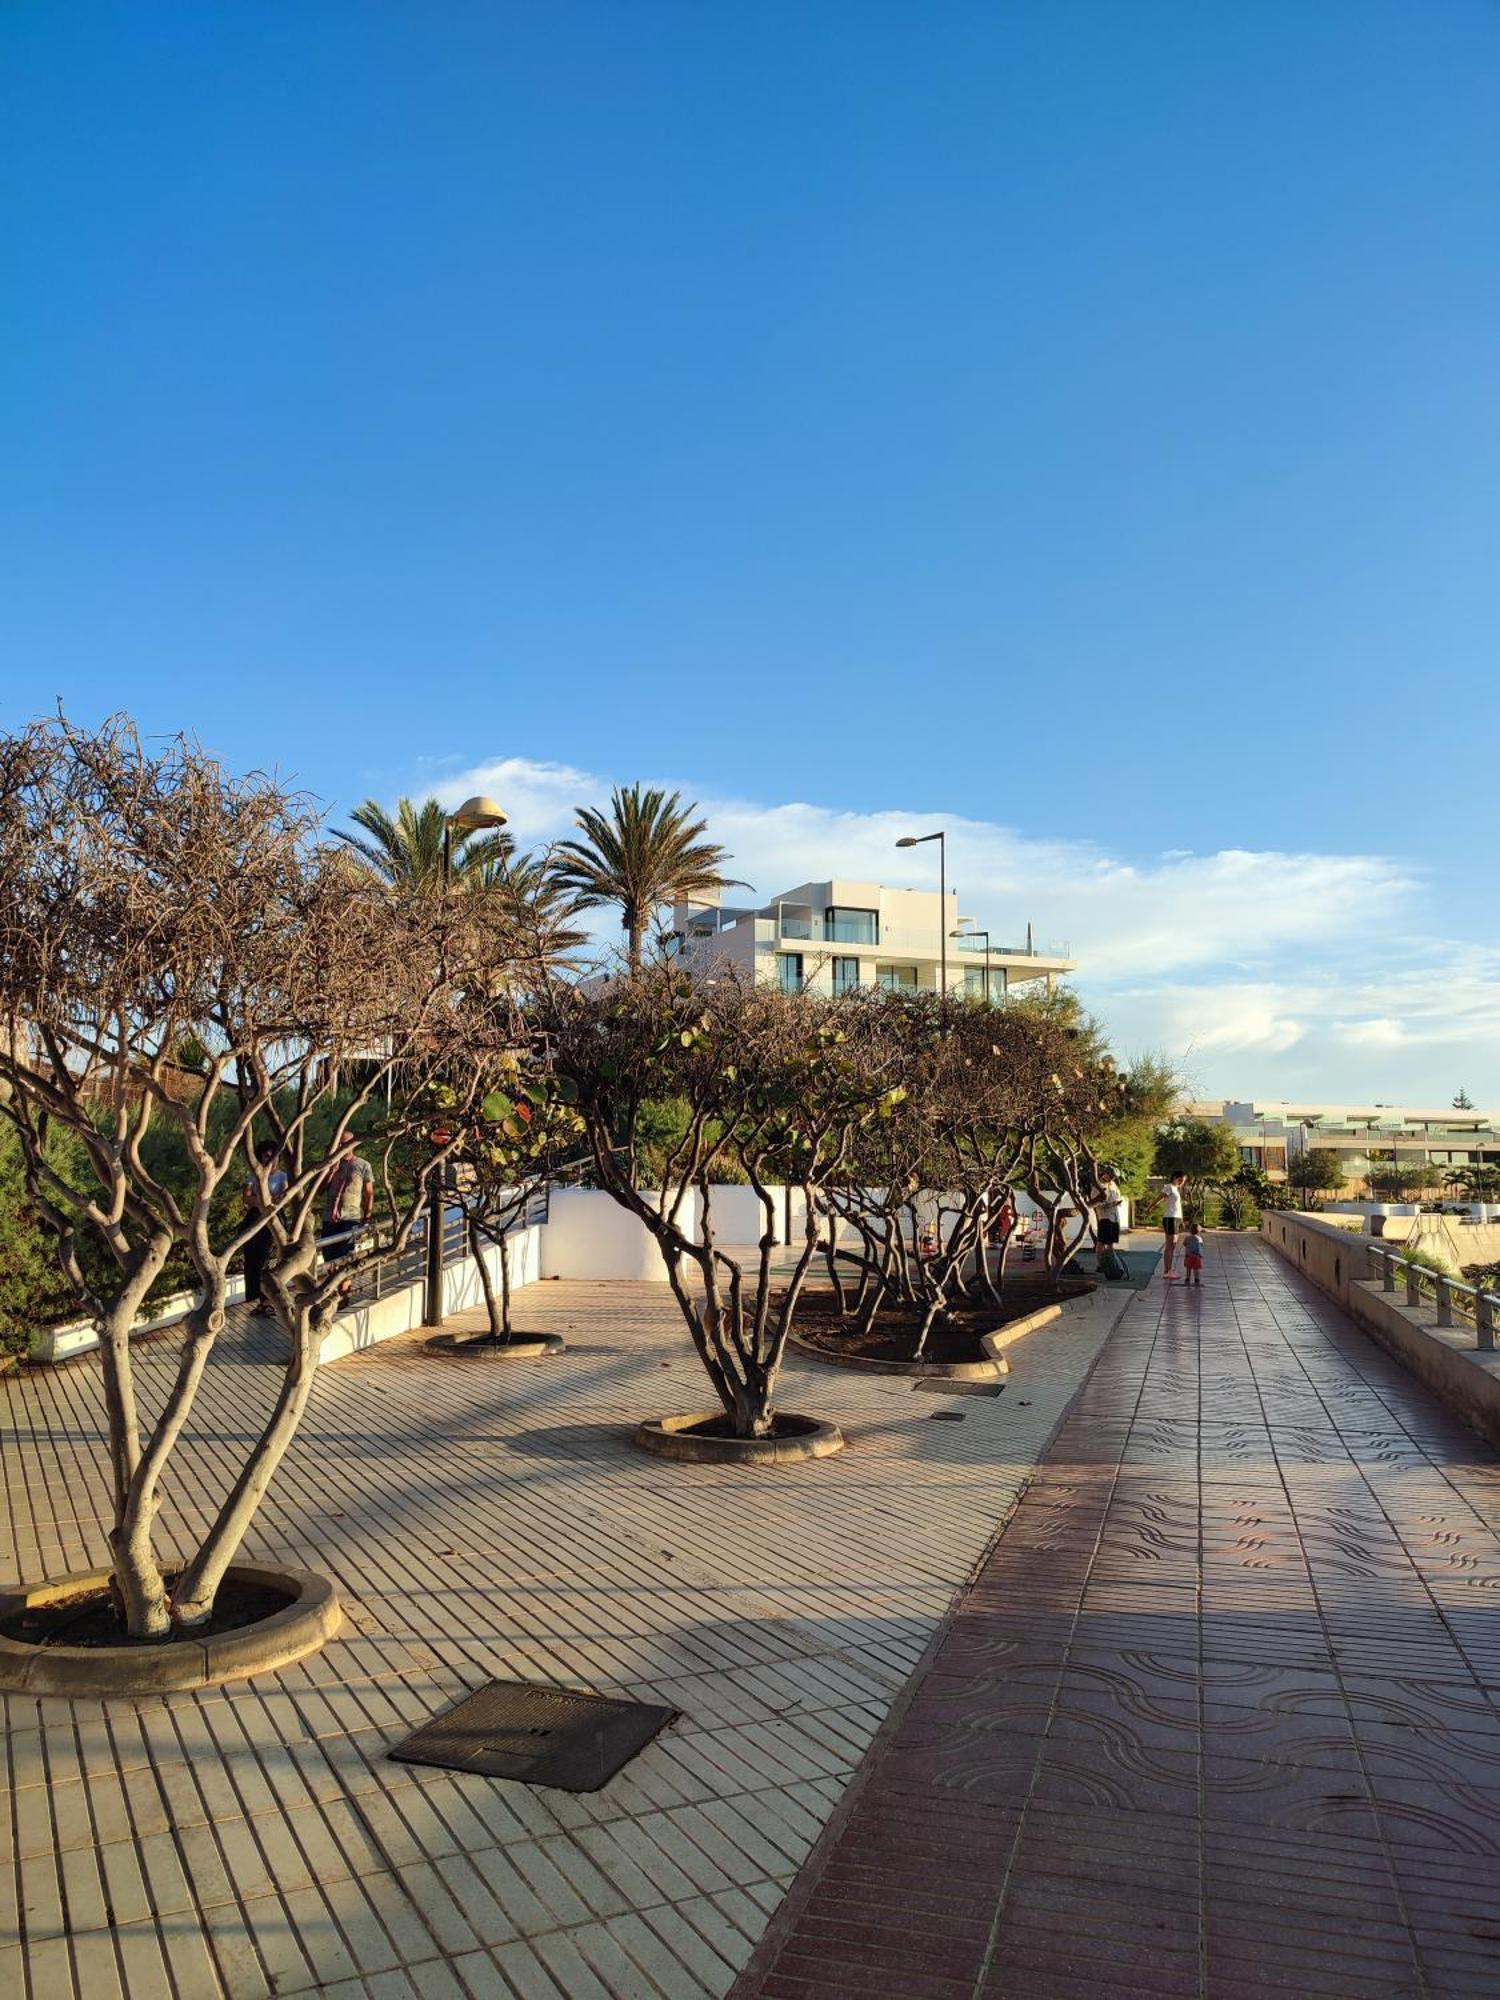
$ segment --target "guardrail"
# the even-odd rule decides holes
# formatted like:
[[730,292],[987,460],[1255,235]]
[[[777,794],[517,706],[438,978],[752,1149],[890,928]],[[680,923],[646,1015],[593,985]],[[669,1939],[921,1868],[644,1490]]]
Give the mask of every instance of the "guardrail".
[[[350,1303],[357,1305],[377,1300],[425,1278],[428,1218],[424,1215],[418,1222],[409,1241],[402,1250],[379,1259],[355,1280]],[[444,1268],[463,1261],[469,1253],[462,1210],[451,1206],[445,1211],[442,1241],[442,1260]],[[550,1187],[533,1192],[524,1213],[503,1233],[508,1235],[548,1220]]]
[[1367,1254],[1367,1271],[1372,1280],[1378,1277],[1385,1292],[1395,1293],[1399,1271],[1404,1276],[1405,1304],[1418,1309],[1428,1297],[1434,1301],[1438,1326],[1453,1327],[1456,1313],[1467,1323],[1473,1321],[1477,1351],[1495,1352],[1497,1317],[1500,1312],[1500,1296],[1477,1285],[1436,1272],[1373,1240],[1364,1244]]

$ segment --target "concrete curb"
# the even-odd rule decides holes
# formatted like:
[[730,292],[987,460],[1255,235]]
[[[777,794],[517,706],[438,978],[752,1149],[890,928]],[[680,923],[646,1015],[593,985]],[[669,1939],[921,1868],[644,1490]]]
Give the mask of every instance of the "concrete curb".
[[[801,1339],[794,1332],[789,1339],[788,1345],[797,1352],[815,1361],[864,1373],[972,1381],[993,1381],[1008,1374],[1008,1364],[1002,1355],[992,1354],[990,1359],[970,1362],[902,1361],[880,1359],[841,1353]],[[980,1343],[987,1346],[992,1336],[984,1336]]]
[[[295,1601],[257,1623],[199,1641],[184,1639],[161,1644],[95,1648],[33,1645],[0,1637],[0,1691],[69,1697],[125,1695],[147,1696],[204,1687],[286,1666],[320,1648],[340,1628],[341,1608],[332,1582],[314,1573],[238,1563],[227,1572],[230,1578],[296,1591]],[[110,1571],[94,1571],[27,1586],[0,1596],[0,1617],[12,1616],[26,1608],[108,1587]]]
[[538,1359],[562,1353],[567,1345],[560,1335],[520,1335],[504,1343],[494,1341],[482,1334],[438,1333],[422,1343],[423,1352],[443,1358],[494,1363]]
[[[982,1337],[981,1343],[996,1360],[1003,1360],[1003,1350],[1034,1331],[1061,1318],[1065,1307],[1075,1301],[1070,1298],[1041,1308]],[[1092,1292],[1074,1295],[1078,1300],[1093,1297]]]
[[723,1417],[723,1410],[691,1412],[643,1422],[634,1432],[632,1442],[639,1448],[657,1456],[685,1462],[761,1465],[784,1464],[830,1456],[844,1447],[844,1437],[836,1424],[778,1411],[781,1421],[791,1421],[809,1427],[799,1434],[779,1438],[749,1439],[720,1438],[686,1435],[694,1426]]

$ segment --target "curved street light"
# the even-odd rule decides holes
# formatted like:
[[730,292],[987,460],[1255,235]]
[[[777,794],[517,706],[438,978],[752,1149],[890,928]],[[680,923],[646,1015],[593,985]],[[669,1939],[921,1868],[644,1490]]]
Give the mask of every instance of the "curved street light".
[[946,835],[944,829],[922,836],[907,836],[898,839],[895,844],[898,849],[908,849],[935,840],[940,844],[940,998],[945,999],[947,994],[946,961],[947,928],[946,923]]
[[487,829],[498,829],[507,824],[508,816],[495,800],[483,795],[473,795],[444,818],[443,885],[445,890],[450,886],[452,867],[452,837],[455,829],[464,834]]

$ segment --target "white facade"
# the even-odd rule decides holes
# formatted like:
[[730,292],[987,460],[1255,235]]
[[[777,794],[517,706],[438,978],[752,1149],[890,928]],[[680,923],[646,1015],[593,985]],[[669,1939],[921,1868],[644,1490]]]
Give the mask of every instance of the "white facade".
[[1500,1164],[1500,1112],[1444,1107],[1407,1107],[1391,1105],[1342,1105],[1310,1101],[1213,1100],[1188,1102],[1180,1107],[1181,1116],[1229,1125],[1246,1160],[1279,1177],[1292,1154],[1310,1147],[1338,1152],[1349,1181],[1365,1180],[1374,1161],[1410,1166],[1429,1164],[1455,1167]]
[[672,918],[680,956],[697,974],[708,975],[716,965],[731,968],[746,981],[831,994],[870,984],[938,991],[945,971],[948,991],[999,1000],[1024,983],[1043,982],[1047,991],[1075,965],[1064,947],[1036,947],[1027,925],[1024,939],[984,932],[960,915],[958,893],[895,888],[875,883],[835,878],[799,884],[756,909],[680,904]]

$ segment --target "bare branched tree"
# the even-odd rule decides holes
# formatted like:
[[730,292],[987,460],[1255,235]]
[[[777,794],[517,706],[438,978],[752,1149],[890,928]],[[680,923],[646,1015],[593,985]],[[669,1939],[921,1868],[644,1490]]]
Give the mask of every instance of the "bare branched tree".
[[[703,988],[669,967],[646,967],[634,979],[554,994],[558,1071],[574,1081],[599,1184],[650,1229],[662,1250],[675,1297],[735,1436],[758,1439],[774,1431],[774,1391],[798,1301],[819,1240],[818,1190],[847,1171],[856,1132],[900,1101],[900,1048],[886,1033],[882,1006],[848,1007],[809,995],[742,987],[727,977]],[[763,1227],[751,1259],[720,1242],[712,1192],[730,1166],[739,1170],[759,1202]],[[642,1188],[641,1153],[649,1106],[667,1097],[686,1105],[685,1129],[667,1148],[660,1187]],[[806,1222],[792,1271],[773,1286],[773,1255],[778,1240],[775,1190],[784,1184],[801,1188]]]
[[[355,1270],[411,1235],[436,1156],[428,1148],[414,1172],[402,1149],[415,1114],[393,1107],[376,1124],[385,1225],[371,1244],[332,1269],[320,1269],[316,1238],[342,1142],[400,1079],[403,1102],[418,1102],[425,1079],[452,1076],[466,1002],[465,973],[502,955],[477,906],[384,890],[321,838],[309,804],[262,775],[238,779],[184,740],[150,753],[120,719],[93,733],[53,721],[0,740],[0,1106],[21,1137],[31,1197],[56,1238],[63,1270],[99,1331],[112,1478],[111,1560],[119,1612],[131,1636],[156,1639],[200,1627],[308,1402],[323,1335]],[[259,1226],[273,1239],[265,1287],[290,1344],[285,1374],[266,1424],[231,1481],[215,1519],[176,1577],[163,1576],[153,1541],[167,1463],[182,1437],[225,1315],[231,1264]],[[198,1299],[182,1325],[177,1379],[154,1421],[141,1414],[129,1341],[146,1295],[175,1252],[189,1259]],[[259,1179],[258,1210],[230,1230],[215,1226],[223,1192],[249,1170]],[[67,1177],[45,1141],[53,1123],[77,1139],[87,1172]],[[276,1143],[284,1191],[254,1151],[268,1137]],[[465,1087],[484,1090],[477,1068]]]

